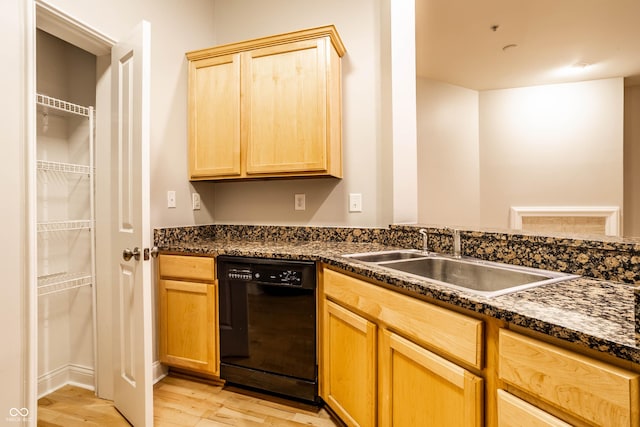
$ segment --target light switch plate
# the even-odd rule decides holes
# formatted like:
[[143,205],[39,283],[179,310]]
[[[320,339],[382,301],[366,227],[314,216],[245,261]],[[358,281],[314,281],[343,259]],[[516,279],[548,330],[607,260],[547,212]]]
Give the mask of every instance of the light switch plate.
[[350,193],[349,196],[349,212],[362,212],[362,194],[360,193]]
[[169,190],[171,191],[167,191],[167,207],[170,208],[176,208],[176,193],[177,192]]
[[200,210],[201,208],[201,201],[199,193],[192,193],[192,209],[195,210]]
[[306,208],[306,196],[303,192],[299,194],[295,194],[294,197],[294,210],[300,211],[304,211]]

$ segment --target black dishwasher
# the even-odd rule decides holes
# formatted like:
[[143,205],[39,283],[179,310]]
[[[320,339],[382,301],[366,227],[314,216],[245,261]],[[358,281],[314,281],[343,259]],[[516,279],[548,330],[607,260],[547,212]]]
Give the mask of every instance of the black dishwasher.
[[218,256],[220,357],[221,361],[220,377],[229,383],[258,389],[310,402],[317,402],[316,313],[316,284],[315,263],[308,261],[286,260],[227,256]]

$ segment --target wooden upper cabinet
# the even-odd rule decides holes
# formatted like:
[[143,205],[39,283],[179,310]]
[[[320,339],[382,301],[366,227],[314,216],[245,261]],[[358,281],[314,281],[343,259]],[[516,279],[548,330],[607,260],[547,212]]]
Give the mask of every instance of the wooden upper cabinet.
[[189,72],[189,167],[191,179],[198,179],[221,176],[239,177],[241,172],[240,162],[240,56],[235,54],[190,61]]
[[191,180],[201,180],[314,176],[342,177],[341,114],[341,70],[340,57],[346,52],[334,26],[327,26],[186,53],[189,63],[189,172]]

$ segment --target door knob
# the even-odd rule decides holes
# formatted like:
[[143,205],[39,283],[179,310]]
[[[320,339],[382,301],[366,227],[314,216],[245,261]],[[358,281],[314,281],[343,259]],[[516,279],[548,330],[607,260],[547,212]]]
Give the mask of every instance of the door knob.
[[154,258],[157,258],[159,253],[159,250],[157,246],[152,247],[154,248],[148,249],[150,248],[145,248],[144,251],[144,260],[146,261],[150,259],[150,256]]
[[140,249],[136,246],[133,250],[133,251],[128,248],[123,251],[122,256],[125,261],[129,261],[133,257],[136,261],[140,260]]

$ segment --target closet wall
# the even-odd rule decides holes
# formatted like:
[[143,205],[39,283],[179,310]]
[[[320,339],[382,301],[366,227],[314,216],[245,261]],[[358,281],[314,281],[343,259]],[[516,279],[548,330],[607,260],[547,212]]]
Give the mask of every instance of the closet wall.
[[[69,382],[93,389],[95,373],[92,258],[94,251],[91,231],[94,226],[91,209],[92,177],[90,139],[92,122],[85,115],[61,113],[55,109],[37,105],[37,131],[36,156],[38,160],[37,185],[38,257],[38,379],[38,395],[42,396]],[[87,107],[95,105],[96,77],[96,57],[44,32],[38,30],[36,39],[37,51],[37,76],[36,89],[39,94]]]

